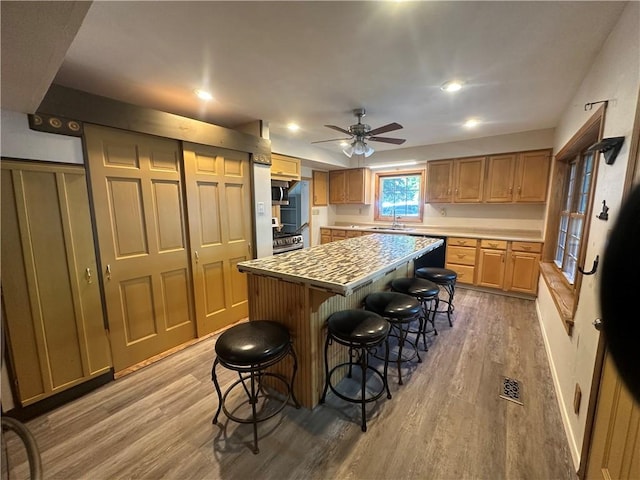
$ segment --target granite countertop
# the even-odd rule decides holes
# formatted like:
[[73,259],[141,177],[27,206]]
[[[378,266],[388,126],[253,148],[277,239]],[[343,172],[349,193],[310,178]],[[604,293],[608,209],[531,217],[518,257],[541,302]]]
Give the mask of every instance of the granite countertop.
[[401,229],[385,229],[384,226],[360,225],[336,225],[332,226],[321,227],[340,230],[353,230],[397,234],[412,235],[416,236],[421,235],[433,235],[445,237],[460,237],[514,241],[544,242],[542,232],[537,230],[526,230],[510,229],[451,227],[426,227],[422,226],[416,227],[407,226]]
[[348,295],[358,288],[382,276],[400,266],[442,245],[443,239],[397,234],[382,234],[378,233],[315,246],[310,248],[238,263],[238,271],[276,278],[296,283],[306,284],[343,295]]

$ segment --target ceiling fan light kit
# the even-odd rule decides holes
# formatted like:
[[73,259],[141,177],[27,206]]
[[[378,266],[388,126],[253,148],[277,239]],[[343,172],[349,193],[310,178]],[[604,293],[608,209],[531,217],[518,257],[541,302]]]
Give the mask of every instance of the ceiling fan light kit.
[[332,129],[351,136],[350,137],[317,141],[311,143],[318,143],[349,140],[351,144],[343,150],[344,154],[351,158],[353,154],[369,157],[375,150],[367,144],[366,140],[394,144],[398,145],[402,144],[407,140],[403,139],[376,136],[380,134],[404,128],[403,126],[394,122],[372,130],[370,126],[362,123],[362,117],[366,116],[365,108],[360,108],[353,111],[354,115],[358,118],[357,124],[351,125],[348,130],[334,125],[325,125],[325,127]]

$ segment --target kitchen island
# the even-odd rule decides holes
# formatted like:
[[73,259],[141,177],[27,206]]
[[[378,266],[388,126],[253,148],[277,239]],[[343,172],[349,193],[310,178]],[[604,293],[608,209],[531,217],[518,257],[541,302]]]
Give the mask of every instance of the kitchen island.
[[[365,296],[370,293],[385,290],[392,279],[412,275],[413,260],[443,245],[443,239],[393,234],[372,234],[274,256],[238,263],[238,270],[247,274],[249,306],[249,318],[275,320],[287,326],[291,333],[298,358],[298,372],[294,387],[295,396],[304,407],[313,408],[318,404],[324,383],[324,364],[323,351],[326,319],[330,314],[341,310],[360,307]],[[329,358],[330,365],[345,361],[346,354],[343,349],[330,349]],[[283,363],[276,366],[279,373],[290,374],[291,364]]]

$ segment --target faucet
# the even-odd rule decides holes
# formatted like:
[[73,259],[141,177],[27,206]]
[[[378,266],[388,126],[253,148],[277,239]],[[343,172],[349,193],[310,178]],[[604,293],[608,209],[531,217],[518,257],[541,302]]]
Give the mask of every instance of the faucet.
[[398,222],[398,219],[403,218],[401,217],[396,215],[395,208],[393,210],[393,222],[391,226],[392,229],[399,229],[403,228],[403,225]]

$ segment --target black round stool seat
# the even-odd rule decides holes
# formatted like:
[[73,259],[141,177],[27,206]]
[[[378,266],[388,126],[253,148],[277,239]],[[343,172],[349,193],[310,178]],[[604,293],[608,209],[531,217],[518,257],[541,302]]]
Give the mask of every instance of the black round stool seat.
[[290,336],[287,328],[275,322],[261,320],[240,324],[222,333],[215,345],[216,355],[224,365],[247,366],[264,363],[278,357],[290,347]]
[[433,335],[438,334],[435,324],[435,315],[437,300],[440,291],[440,287],[432,281],[420,278],[412,277],[404,277],[392,280],[391,285],[392,291],[407,294],[416,298],[421,304],[421,313],[418,332],[417,333],[422,336],[425,351],[428,350],[426,339],[427,329],[427,322],[431,323]]
[[450,327],[452,324],[451,316],[454,311],[454,305],[453,303],[455,291],[455,286],[457,279],[457,274],[454,270],[438,267],[422,267],[415,270],[415,277],[425,279],[433,282],[439,285],[448,293],[448,300],[438,300],[437,305],[441,301],[447,304],[446,310],[438,310],[438,306],[436,306],[436,313],[446,313]]
[[[390,322],[392,330],[389,335],[398,339],[398,349],[397,356],[391,360],[396,362],[398,370],[399,384],[403,384],[401,369],[402,363],[417,358],[417,362],[421,362],[416,341],[414,342],[407,338],[409,331],[409,324],[419,319],[422,308],[421,303],[415,298],[409,295],[403,293],[387,291],[370,293],[366,296],[364,300],[365,309],[376,313],[387,319]],[[403,350],[406,345],[410,346],[413,350],[411,354],[403,357]]]
[[[388,400],[392,397],[387,383],[388,358],[388,336],[390,329],[389,322],[376,313],[360,309],[349,309],[332,313],[327,320],[327,335],[325,345],[325,383],[320,402],[324,404],[328,388],[339,398],[352,403],[359,403],[361,407],[361,428],[364,433],[367,429],[366,416],[366,404],[378,400],[386,390]],[[347,377],[351,379],[353,366],[360,367],[360,394],[356,397],[340,392],[332,382],[333,373],[346,366],[348,367]],[[347,361],[338,364],[329,369],[329,346],[334,342],[349,347]],[[382,373],[368,362],[369,355],[374,353],[377,347],[385,343],[385,353]],[[367,393],[367,372],[371,373],[381,380],[382,386],[376,393]]]
[[366,310],[358,309],[351,309],[337,312],[331,315],[327,320],[329,331],[335,338],[346,342],[357,343],[365,345],[372,344],[378,344],[385,339],[389,331],[390,327],[388,322],[378,314]]
[[[289,332],[286,327],[274,321],[266,320],[255,320],[233,326],[221,334],[215,345],[216,358],[213,363],[211,376],[218,396],[218,407],[211,423],[216,423],[221,410],[231,420],[240,423],[253,423],[254,448],[253,453],[258,453],[257,423],[267,420],[281,411],[292,398],[296,408],[300,406],[292,390],[297,370],[297,358],[293,349]],[[238,380],[231,384],[223,394],[217,378],[216,368],[219,364],[238,373]],[[287,355],[292,357],[293,369],[290,379],[279,373],[265,370],[281,362]],[[246,395],[245,401],[231,410],[226,407],[226,399],[232,391],[241,386]],[[251,417],[241,417],[231,412],[246,404],[251,405]],[[279,385],[280,395],[272,394],[263,382],[264,378],[270,378],[269,386]],[[277,408],[260,408],[258,413],[258,404],[267,405],[268,399],[276,399]]]

